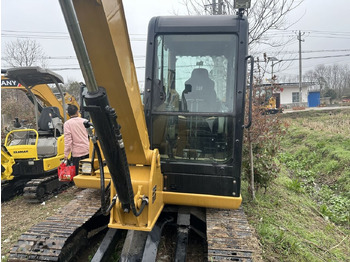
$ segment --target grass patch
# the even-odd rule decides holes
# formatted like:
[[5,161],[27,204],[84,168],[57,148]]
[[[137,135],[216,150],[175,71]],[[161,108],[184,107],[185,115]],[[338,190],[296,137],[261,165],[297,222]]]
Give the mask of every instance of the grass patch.
[[[349,191],[350,173],[349,169],[350,163],[350,111],[342,111],[337,113],[318,114],[311,117],[310,116],[293,119],[286,118],[291,127],[287,135],[284,137],[282,142],[283,152],[280,156],[280,162],[284,164],[287,168],[292,181],[285,186],[291,190],[299,190],[301,193],[303,188],[315,202],[319,203],[318,207],[319,211],[323,211],[332,222],[349,227],[350,223],[350,195]],[[302,133],[303,140],[296,141],[295,136],[299,137]]]
[[265,193],[259,191],[256,195],[256,202],[249,201],[249,195],[244,189],[248,186],[243,181],[242,192],[244,201],[243,205],[250,221],[255,228],[263,247],[265,261],[350,261],[350,149],[350,110],[344,111],[308,113],[288,116],[284,116],[284,120],[288,122],[289,128],[288,133],[282,139],[282,149],[278,159],[281,166],[282,171]]
[[286,184],[286,188],[294,192],[299,193],[303,193],[304,191],[303,186],[302,188],[302,183],[297,179],[292,179],[292,180],[287,182]]
[[[263,247],[264,260],[270,261],[349,261],[350,256],[348,247],[350,243],[348,236],[350,232],[347,228],[340,228],[336,225],[324,214],[320,211],[316,203],[306,194],[300,193],[300,187],[293,182],[284,171],[275,181],[273,186],[269,188],[266,194],[258,192],[256,196],[256,201],[252,202],[245,201],[243,205],[251,224],[255,227],[257,233],[260,241]],[[249,199],[247,192],[243,191],[243,199]],[[287,186],[292,185],[292,191]]]

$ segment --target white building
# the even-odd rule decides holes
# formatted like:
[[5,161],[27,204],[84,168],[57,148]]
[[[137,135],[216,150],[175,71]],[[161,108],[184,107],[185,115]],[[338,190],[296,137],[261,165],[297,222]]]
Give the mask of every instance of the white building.
[[282,83],[277,85],[280,87],[280,90],[275,92],[280,94],[280,102],[281,106],[286,107],[300,106],[300,102],[302,106],[307,106],[308,102],[309,89],[310,85],[309,83],[302,83],[301,94],[301,102],[299,98],[299,83]]
[[[290,108],[298,106],[302,106],[306,107],[311,106],[318,106],[320,98],[319,90],[320,90],[319,86],[312,82],[303,82],[301,90],[301,102],[299,99],[299,83],[276,83],[272,94],[276,97],[277,103],[277,107],[281,106],[285,108]],[[272,86],[269,84],[264,84],[265,87]],[[316,102],[315,99],[319,99]]]

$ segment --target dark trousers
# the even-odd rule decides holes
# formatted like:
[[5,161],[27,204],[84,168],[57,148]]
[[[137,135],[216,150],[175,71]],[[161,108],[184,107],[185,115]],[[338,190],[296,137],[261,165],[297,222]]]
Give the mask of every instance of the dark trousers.
[[88,153],[87,155],[86,155],[79,157],[72,157],[72,162],[76,169],[76,170],[75,174],[78,175],[79,165],[79,161],[83,159],[85,159],[89,157]]

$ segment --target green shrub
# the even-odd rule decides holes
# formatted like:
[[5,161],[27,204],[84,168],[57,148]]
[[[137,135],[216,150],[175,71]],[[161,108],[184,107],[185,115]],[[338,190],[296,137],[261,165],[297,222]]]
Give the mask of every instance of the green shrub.
[[303,186],[302,188],[302,183],[297,179],[292,179],[292,180],[287,182],[286,185],[287,189],[288,189],[297,193],[303,193],[304,191]]

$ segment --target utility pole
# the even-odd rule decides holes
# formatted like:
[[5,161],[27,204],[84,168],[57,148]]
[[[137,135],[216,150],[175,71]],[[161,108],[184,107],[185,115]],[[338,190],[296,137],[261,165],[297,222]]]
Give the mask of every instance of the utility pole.
[[271,67],[271,82],[274,82],[274,66],[278,63],[282,62],[284,60],[280,60],[275,57],[268,57],[267,60],[267,62],[271,62],[270,61],[272,62]]
[[212,0],[212,3],[207,5],[204,5],[206,11],[207,9],[207,7],[211,6],[212,12],[211,14],[214,15],[220,15],[224,14],[224,5],[223,0]]
[[300,29],[297,38],[298,42],[299,40],[299,106],[302,106],[302,63],[301,46],[301,42],[305,40],[302,40],[301,37],[306,33],[301,33]]
[[216,14],[221,15],[223,14],[223,0],[218,0],[218,13]]
[[212,15],[216,15],[217,13],[217,12],[216,9],[217,11],[216,7],[217,3],[216,5],[216,0],[212,0]]

